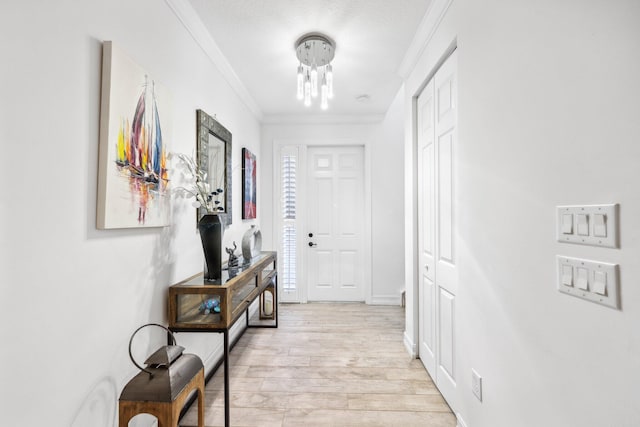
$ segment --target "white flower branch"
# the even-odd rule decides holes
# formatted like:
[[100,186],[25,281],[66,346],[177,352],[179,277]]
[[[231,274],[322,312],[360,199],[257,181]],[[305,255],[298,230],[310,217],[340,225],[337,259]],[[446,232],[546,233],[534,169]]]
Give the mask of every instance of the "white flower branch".
[[172,153],[171,157],[176,156],[179,162],[178,169],[181,173],[181,178],[186,181],[186,185],[178,186],[173,189],[173,192],[182,197],[189,198],[196,198],[192,205],[197,208],[202,207],[209,213],[215,213],[224,210],[219,205],[221,202],[216,197],[223,193],[222,189],[218,188],[211,192],[210,184],[207,179],[207,173],[199,168],[193,158],[181,153]]

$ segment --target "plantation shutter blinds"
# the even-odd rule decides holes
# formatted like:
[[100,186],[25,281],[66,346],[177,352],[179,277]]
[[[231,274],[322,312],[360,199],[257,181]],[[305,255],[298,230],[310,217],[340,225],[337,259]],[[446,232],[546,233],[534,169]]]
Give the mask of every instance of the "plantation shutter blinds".
[[282,251],[283,263],[281,277],[284,292],[291,292],[297,289],[296,273],[297,271],[297,251],[296,242],[297,238],[296,221],[296,191],[297,149],[283,149],[280,163],[281,167],[281,196],[282,216],[281,220],[282,228]]

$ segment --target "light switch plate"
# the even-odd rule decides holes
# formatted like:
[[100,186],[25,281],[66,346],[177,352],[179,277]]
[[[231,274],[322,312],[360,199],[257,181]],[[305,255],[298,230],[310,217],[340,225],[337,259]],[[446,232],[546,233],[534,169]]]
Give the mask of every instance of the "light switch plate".
[[478,400],[482,402],[482,378],[473,368],[472,370],[472,391]]
[[[595,261],[568,257],[557,255],[557,285],[560,292],[571,295],[616,309],[620,308],[619,293],[619,280],[618,265]],[[575,286],[566,285],[567,270],[571,268],[575,282]],[[582,282],[586,270],[586,284]]]
[[[618,248],[618,204],[606,204],[604,205],[564,206],[557,206],[556,226],[557,232],[557,241],[565,243],[571,243],[585,245]],[[573,219],[571,228],[568,224],[568,217]]]

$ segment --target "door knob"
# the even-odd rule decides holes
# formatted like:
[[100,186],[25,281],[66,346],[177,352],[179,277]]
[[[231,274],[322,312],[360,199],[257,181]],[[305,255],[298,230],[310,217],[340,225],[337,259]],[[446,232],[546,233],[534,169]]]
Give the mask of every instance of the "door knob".
[[312,238],[313,237],[313,233],[308,233],[308,237]]
[[317,244],[312,242],[310,242],[308,243],[309,247],[313,247],[317,246]]

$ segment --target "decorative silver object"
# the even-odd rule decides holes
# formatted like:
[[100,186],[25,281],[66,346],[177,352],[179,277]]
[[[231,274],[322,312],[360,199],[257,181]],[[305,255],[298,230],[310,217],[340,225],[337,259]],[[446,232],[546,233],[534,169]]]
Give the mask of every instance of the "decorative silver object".
[[246,262],[250,260],[261,252],[262,240],[261,231],[255,225],[251,225],[251,228],[244,233],[241,246],[242,248],[242,254],[245,261]]

